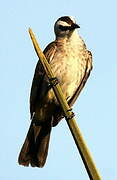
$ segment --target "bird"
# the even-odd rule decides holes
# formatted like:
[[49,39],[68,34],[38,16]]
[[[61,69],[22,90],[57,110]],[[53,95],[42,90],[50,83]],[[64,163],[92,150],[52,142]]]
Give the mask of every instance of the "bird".
[[[52,71],[56,78],[59,83],[65,97],[70,107],[72,107],[78,97],[84,86],[89,76],[92,69],[92,54],[87,48],[85,43],[79,34],[79,29],[80,27],[72,16],[63,16],[58,18],[54,26],[55,40],[48,45],[43,52],[49,63]],[[25,140],[18,157],[18,161],[19,165],[36,167],[40,168],[44,166],[47,158],[50,138],[52,127],[55,127],[64,117],[64,115],[47,76],[41,63],[39,59],[35,69],[30,95],[30,104],[31,124]]]

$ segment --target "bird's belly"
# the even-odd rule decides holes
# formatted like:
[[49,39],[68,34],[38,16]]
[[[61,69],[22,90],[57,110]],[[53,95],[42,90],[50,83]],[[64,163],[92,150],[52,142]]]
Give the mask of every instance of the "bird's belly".
[[[70,58],[64,59],[64,58],[59,61],[55,61],[51,63],[50,63],[52,70],[54,74],[58,79],[63,92],[67,100],[69,100],[73,95],[77,89],[80,83],[84,73],[83,72],[82,64],[79,60],[72,57]],[[53,92],[53,90],[50,90],[48,94],[50,98],[55,100],[56,100],[55,96],[54,95]],[[53,97],[54,96],[55,97],[54,98]]]

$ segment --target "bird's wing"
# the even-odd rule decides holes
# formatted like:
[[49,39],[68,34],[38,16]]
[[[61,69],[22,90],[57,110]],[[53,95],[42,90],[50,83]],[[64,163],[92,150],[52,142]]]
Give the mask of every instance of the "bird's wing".
[[86,56],[86,67],[85,72],[80,84],[77,89],[73,96],[72,97],[69,101],[68,103],[71,107],[75,102],[76,100],[84,86],[89,76],[92,69],[92,55],[90,51],[87,51]]
[[[32,116],[35,111],[35,107],[37,99],[39,99],[42,97],[39,97],[41,93],[39,92],[41,92],[41,88],[42,84],[45,74],[45,72],[41,63],[40,60],[39,60],[36,66],[36,67],[32,83],[31,91],[30,96],[30,109],[31,119],[32,117]],[[43,52],[48,61],[49,62],[50,62],[54,55],[56,50],[56,42],[54,42],[50,43],[45,49],[44,52]]]

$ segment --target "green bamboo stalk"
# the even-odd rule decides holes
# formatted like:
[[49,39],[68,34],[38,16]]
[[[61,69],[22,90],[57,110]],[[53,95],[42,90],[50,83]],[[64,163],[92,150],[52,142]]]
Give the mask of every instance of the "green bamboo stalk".
[[[60,86],[61,85],[57,84],[52,87],[54,91],[56,97],[59,102],[61,107],[62,107],[66,120],[73,137],[80,154],[86,169],[90,180],[101,180],[100,174],[99,173],[93,160],[86,144],[83,138],[79,128],[74,118],[73,116],[72,118],[72,113],[68,104],[64,96]],[[30,28],[29,29],[29,33],[31,38],[36,52],[43,66],[45,71],[48,78],[52,80],[52,79],[55,80],[55,77],[51,69],[50,65],[44,55],[40,48],[38,43],[34,35],[34,34]]]

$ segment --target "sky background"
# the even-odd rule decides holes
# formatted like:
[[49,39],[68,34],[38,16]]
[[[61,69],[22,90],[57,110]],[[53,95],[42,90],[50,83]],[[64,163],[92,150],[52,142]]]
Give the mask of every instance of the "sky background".
[[19,166],[17,162],[18,155],[26,135],[30,123],[29,114],[29,101],[30,89],[36,63],[38,59],[33,48],[28,32],[30,26],[36,35],[42,49],[50,42],[54,40],[54,36],[53,25],[57,18],[64,15],[71,15],[75,17],[77,22],[80,26],[80,34],[86,42],[88,49],[93,53],[93,70],[87,83],[79,98],[74,106],[74,111],[76,115],[77,122],[80,128],[84,138],[89,148],[97,167],[99,170],[103,180],[117,180],[117,56],[117,24],[116,20],[117,16],[117,4],[116,0],[100,0],[96,1],[92,0],[87,1],[69,0],[61,0],[57,1],[53,0],[48,1],[30,0],[19,0],[21,1],[11,0],[9,1],[5,0],[0,2],[0,83],[0,108],[1,112],[0,117],[1,121],[0,126],[0,180],[22,180],[26,179],[31,180],[37,180],[41,179],[46,180],[71,180],[76,179],[88,180],[87,174],[72,137],[65,120],[62,121],[57,127],[53,128],[47,162],[43,169]]

